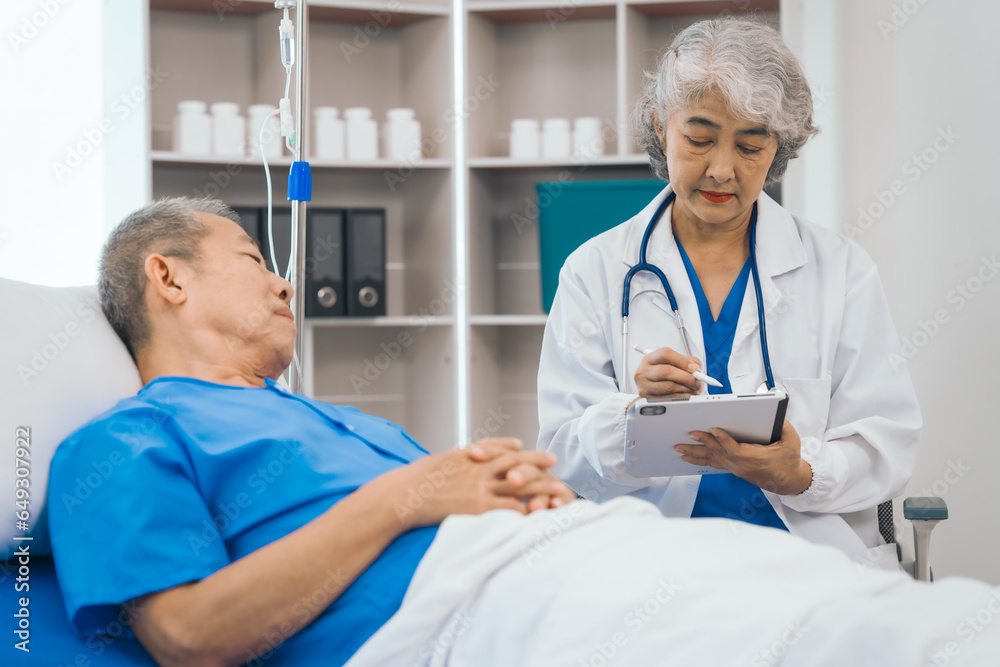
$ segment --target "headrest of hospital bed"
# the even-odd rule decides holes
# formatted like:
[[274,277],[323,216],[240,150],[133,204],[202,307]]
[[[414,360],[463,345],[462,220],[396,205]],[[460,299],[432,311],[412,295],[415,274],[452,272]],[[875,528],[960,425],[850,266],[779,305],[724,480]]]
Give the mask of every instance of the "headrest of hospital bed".
[[[0,278],[0,302],[4,311],[0,320],[0,462],[0,506],[28,514],[27,529],[12,530],[8,523],[0,535],[0,558],[8,558],[22,542],[11,539],[15,536],[32,536],[31,553],[46,553],[49,549],[45,510],[49,465],[57,445],[79,427],[125,398],[134,395],[141,387],[140,376],[128,352],[101,312],[95,287],[45,287]],[[20,427],[30,428],[26,458],[15,456],[19,445],[25,445]],[[16,488],[27,488],[26,510],[16,505]],[[86,485],[101,481],[83,473],[80,493],[86,493]]]

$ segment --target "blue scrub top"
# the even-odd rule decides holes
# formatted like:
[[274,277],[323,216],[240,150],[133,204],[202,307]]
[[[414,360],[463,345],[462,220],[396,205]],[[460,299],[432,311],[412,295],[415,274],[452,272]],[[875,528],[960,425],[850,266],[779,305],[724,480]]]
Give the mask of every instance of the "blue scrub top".
[[[79,634],[95,634],[118,628],[120,604],[136,597],[207,577],[232,562],[296,530],[375,477],[428,454],[398,426],[353,408],[330,405],[288,392],[268,379],[262,388],[238,387],[179,377],[161,377],[83,427],[59,446],[52,461],[48,494],[53,550],[68,617]],[[322,655],[323,664],[341,665],[398,610],[416,567],[436,535],[436,527],[415,529],[400,536],[310,624],[272,650],[267,665],[311,665]],[[324,587],[331,591],[342,584],[336,563],[331,562]],[[296,610],[304,616],[315,610],[316,601],[304,598]]]
[[[751,268],[748,258],[726,299],[717,320],[713,319],[712,311],[694,268],[684,248],[675,236],[698,306],[706,353],[706,373],[722,383],[722,387],[708,386],[709,394],[725,394],[732,393],[728,372],[728,365],[743,299],[746,291]],[[786,530],[785,526],[760,488],[730,473],[702,475],[692,514],[693,518],[714,517],[723,517]]]

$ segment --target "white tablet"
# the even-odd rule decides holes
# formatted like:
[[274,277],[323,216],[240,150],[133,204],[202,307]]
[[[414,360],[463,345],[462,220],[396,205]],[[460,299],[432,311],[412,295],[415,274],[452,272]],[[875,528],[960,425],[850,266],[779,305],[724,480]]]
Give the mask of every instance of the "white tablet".
[[642,398],[631,408],[627,419],[625,451],[625,469],[632,475],[640,477],[657,477],[722,473],[726,470],[693,465],[681,460],[681,454],[673,450],[676,444],[700,445],[689,437],[691,431],[706,431],[714,427],[723,429],[738,442],[769,444],[779,440],[786,413],[788,398],[781,390],[758,394],[704,394],[688,398],[648,401]]

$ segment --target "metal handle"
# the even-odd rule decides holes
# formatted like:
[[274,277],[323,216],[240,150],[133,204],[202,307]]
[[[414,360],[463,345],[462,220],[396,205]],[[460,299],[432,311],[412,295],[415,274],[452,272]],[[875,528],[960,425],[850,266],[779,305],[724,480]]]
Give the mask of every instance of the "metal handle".
[[369,308],[374,307],[379,301],[379,295],[377,290],[370,286],[365,286],[359,292],[359,301],[362,306]]
[[913,529],[915,562],[914,563],[914,578],[920,581],[927,582],[931,581],[930,561],[929,556],[931,532],[940,520],[917,520],[912,522]]
[[320,305],[325,308],[329,308],[335,305],[338,302],[336,290],[328,286],[320,289],[317,294],[317,298]]

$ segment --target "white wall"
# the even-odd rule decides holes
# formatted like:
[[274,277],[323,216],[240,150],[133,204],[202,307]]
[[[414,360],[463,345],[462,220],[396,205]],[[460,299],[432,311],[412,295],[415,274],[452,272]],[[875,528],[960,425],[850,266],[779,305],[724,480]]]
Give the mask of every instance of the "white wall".
[[[1000,5],[993,0],[841,0],[832,18],[816,5],[833,6],[830,0],[785,2],[805,21],[804,35],[815,34],[833,45],[826,58],[800,45],[809,76],[837,72],[831,92],[838,146],[823,156],[835,165],[840,225],[871,253],[878,264],[925,417],[922,452],[907,495],[940,495],[946,499],[953,517],[935,530],[932,561],[937,575],[966,575],[1000,584],[1000,501],[995,490],[1000,484],[1000,439],[992,423],[999,401],[1000,354],[996,346],[1000,325],[1000,218],[997,196],[1000,165],[1000,54],[995,30],[1000,21]],[[830,163],[812,164],[806,155],[801,166],[820,174]],[[792,200],[792,208],[812,205],[802,197]],[[859,216],[858,207],[871,210],[869,218]],[[927,153],[922,167],[913,159]]]
[[152,179],[150,162],[147,158],[151,140],[150,124],[151,110],[150,98],[152,90],[172,77],[172,73],[156,63],[148,63],[148,3],[144,0],[103,0],[102,26],[105,37],[102,41],[102,59],[104,79],[102,99],[104,116],[113,124],[113,131],[105,137],[104,225],[101,235],[101,241],[127,215],[148,202],[152,195]]
[[41,284],[62,285],[94,283],[97,257],[110,225],[149,196],[144,158],[146,132],[144,20],[145,3],[132,0],[39,0],[5,3],[0,15],[0,81],[5,92],[0,114],[4,145],[0,176],[6,208],[0,219],[0,276]]
[[779,12],[783,37],[798,58],[813,92],[814,122],[820,129],[820,133],[812,138],[802,150],[799,158],[791,162],[782,184],[782,199],[783,205],[806,219],[829,229],[841,230],[841,211],[838,157],[840,142],[839,116],[837,103],[839,62],[837,55],[839,49],[837,25],[838,13],[836,0],[783,0]]

